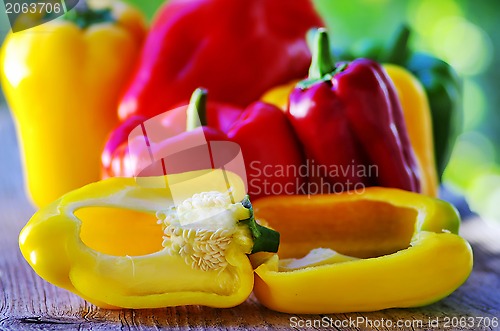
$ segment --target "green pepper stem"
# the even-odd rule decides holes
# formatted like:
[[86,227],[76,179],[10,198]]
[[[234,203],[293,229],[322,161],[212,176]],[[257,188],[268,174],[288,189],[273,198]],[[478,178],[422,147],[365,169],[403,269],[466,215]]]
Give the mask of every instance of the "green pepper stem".
[[254,211],[248,195],[242,200],[242,205],[246,208],[250,210],[250,218],[245,220],[239,221],[247,225],[253,237],[254,243],[251,253],[252,254],[260,252],[266,252],[277,253],[279,248],[280,238],[280,234],[276,231],[263,226],[257,223],[254,216]]
[[386,49],[385,53],[382,58],[385,62],[399,65],[403,65],[408,56],[408,42],[411,32],[410,28],[406,24],[402,24],[398,29],[393,37],[389,43]]
[[80,0],[80,2],[72,9],[67,12],[63,17],[64,19],[72,22],[78,26],[82,29],[86,29],[91,26],[96,24],[105,23],[112,23],[117,21],[113,16],[111,8],[93,9],[88,6],[87,0]]
[[309,71],[309,75],[308,79],[315,79],[320,80],[326,75],[330,74],[335,70],[333,60],[331,53],[328,35],[326,29],[322,28],[317,29],[312,31],[314,32],[309,32],[309,39],[313,41],[310,43],[312,47],[311,51],[312,53],[312,60],[311,65]]
[[251,230],[252,234],[254,238],[254,245],[251,252],[252,254],[260,252],[266,252],[277,253],[279,248],[280,238],[280,233],[276,231],[263,226],[259,224],[255,222]]
[[186,131],[190,131],[198,127],[207,125],[206,119],[207,95],[207,90],[202,88],[197,88],[193,93],[191,97],[190,102],[187,109],[187,116]]

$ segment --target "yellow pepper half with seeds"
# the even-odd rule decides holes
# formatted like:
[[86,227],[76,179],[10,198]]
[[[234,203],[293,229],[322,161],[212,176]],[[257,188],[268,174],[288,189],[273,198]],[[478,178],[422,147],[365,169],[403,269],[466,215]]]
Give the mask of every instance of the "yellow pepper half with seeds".
[[[415,153],[421,176],[422,193],[433,197],[437,197],[438,191],[438,184],[437,171],[435,165],[431,114],[429,105],[425,91],[419,81],[408,71],[402,67],[390,64],[384,64],[384,68],[396,87],[397,92],[400,100],[411,145]],[[292,82],[273,88],[262,96],[262,100],[268,103],[274,104],[284,110],[288,107],[288,98],[298,81],[292,81]]]
[[27,30],[8,34],[1,49],[0,60],[0,78],[4,92],[15,121],[24,163],[25,180],[28,194],[37,207],[45,206],[65,193],[100,179],[100,157],[108,134],[118,123],[116,109],[122,88],[134,69],[134,64],[139,54],[146,28],[141,13],[137,10],[119,1],[94,0],[88,2],[89,6],[82,9],[74,8],[64,16]]
[[333,313],[373,311],[389,308],[417,307],[438,301],[456,290],[467,278],[472,270],[473,258],[470,245],[458,235],[459,218],[455,209],[448,203],[422,195],[395,189],[372,187],[360,194],[348,193],[333,195],[268,197],[257,201],[254,205],[256,216],[281,233],[279,254],[255,256],[252,263],[257,266],[254,292],[259,301],[268,308],[285,313]]
[[208,170],[166,176],[136,179],[128,178],[113,178],[98,182],[69,193],[35,214],[20,234],[20,246],[22,254],[39,276],[55,285],[66,289],[99,306],[107,308],[151,308],[184,305],[204,305],[214,307],[233,307],[246,300],[253,288],[253,269],[246,254],[258,251],[277,251],[280,234],[256,224],[242,180],[232,173],[220,170]]

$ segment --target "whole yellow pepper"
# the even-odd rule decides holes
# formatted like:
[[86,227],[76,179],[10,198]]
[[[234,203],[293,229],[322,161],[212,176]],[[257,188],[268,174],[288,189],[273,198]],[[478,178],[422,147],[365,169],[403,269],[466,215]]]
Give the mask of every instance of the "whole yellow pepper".
[[245,196],[245,185],[239,177],[232,173],[220,170],[203,170],[188,173],[138,179],[126,178],[112,178],[89,185],[69,193],[36,213],[21,232],[19,241],[22,254],[39,276],[55,285],[66,289],[99,306],[107,308],[152,308],[182,305],[203,305],[215,307],[233,307],[246,300],[252,291],[254,279],[253,270],[247,254],[260,250],[277,252],[279,234],[255,223],[251,206]]
[[272,104],[278,107],[283,110],[286,110],[288,106],[288,102],[289,96],[297,84],[301,80],[295,80],[286,84],[278,86],[270,90],[264,94],[261,98],[262,101]]
[[143,18],[137,10],[113,0],[111,9],[100,8],[98,12],[92,7],[77,13],[72,10],[77,23],[63,17],[28,30],[9,34],[2,47],[0,57],[2,87],[16,123],[24,164],[27,190],[34,204],[40,207],[45,205],[69,191],[100,179],[100,155],[109,131],[117,125],[116,109],[121,89],[131,73],[145,33]]
[[384,64],[384,68],[392,80],[396,88],[403,110],[406,125],[411,144],[414,150],[421,174],[422,193],[435,197],[438,195],[438,180],[434,153],[433,132],[431,114],[429,103],[424,89],[421,83],[408,71],[402,67],[391,64]]
[[281,234],[280,248],[277,255],[261,256],[253,262],[257,265],[254,292],[259,301],[268,308],[286,313],[331,313],[371,311],[397,307],[414,307],[429,304],[444,298],[460,286],[468,277],[472,269],[473,258],[470,245],[458,235],[459,218],[455,209],[446,202],[418,194],[395,189],[372,187],[360,194],[346,193],[334,195],[270,197],[258,200],[255,204],[256,217],[266,222]]
[[[390,64],[384,64],[384,68],[392,80],[397,90],[403,111],[406,125],[411,144],[415,153],[421,176],[422,193],[434,197],[438,195],[438,180],[434,157],[434,150],[432,130],[431,114],[426,94],[421,84],[412,74],[402,67]],[[288,97],[298,81],[293,81],[287,84],[279,86],[269,91],[263,95],[262,100],[275,105],[284,110],[288,107]]]

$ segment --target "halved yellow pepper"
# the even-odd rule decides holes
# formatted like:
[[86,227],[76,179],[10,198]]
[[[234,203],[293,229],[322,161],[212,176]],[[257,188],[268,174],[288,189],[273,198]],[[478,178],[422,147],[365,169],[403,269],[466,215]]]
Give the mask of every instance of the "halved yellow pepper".
[[[254,292],[259,301],[268,308],[286,313],[333,313],[361,311],[372,311],[396,307],[413,307],[425,305],[440,300],[455,290],[466,280],[472,269],[472,250],[467,241],[457,235],[460,221],[456,210],[446,202],[418,194],[394,189],[373,187],[360,194],[348,193],[333,195],[271,197],[258,200],[254,205],[256,216],[281,233],[281,241],[279,253],[268,258],[261,257],[257,263]],[[317,247],[324,248],[318,252]]]
[[[239,177],[230,172],[218,170],[206,170],[162,177],[140,178],[113,178],[92,184],[69,193],[34,215],[20,234],[20,247],[23,255],[37,273],[46,280],[68,290],[101,307],[148,308],[183,305],[203,305],[215,307],[231,307],[245,301],[252,291],[254,277],[252,267],[247,256],[255,247],[252,225],[237,220],[245,220],[253,214],[244,203],[221,204],[228,193],[234,201],[245,201],[245,186]],[[195,201],[193,192],[208,192]],[[187,209],[187,218],[181,218],[181,208]],[[212,216],[230,212],[219,219]],[[198,207],[205,204],[208,214]]]

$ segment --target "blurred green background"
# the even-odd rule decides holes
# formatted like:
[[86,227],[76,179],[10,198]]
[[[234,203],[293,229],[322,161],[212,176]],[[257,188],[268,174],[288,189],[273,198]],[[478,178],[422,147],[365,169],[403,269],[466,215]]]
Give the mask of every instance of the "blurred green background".
[[[318,10],[324,18],[332,37],[335,47],[354,47],[365,39],[370,38],[383,42],[388,40],[401,23],[408,23],[414,32],[409,44],[419,50],[428,52],[443,59],[452,65],[464,80],[464,123],[463,132],[459,138],[444,177],[445,182],[456,190],[464,193],[473,209],[486,219],[500,222],[500,92],[500,58],[497,54],[500,50],[500,31],[497,26],[500,19],[500,1],[495,0],[335,0],[313,0]],[[125,0],[141,8],[146,14],[151,19],[163,0]],[[6,19],[2,18],[0,25],[0,40],[9,29]]]

